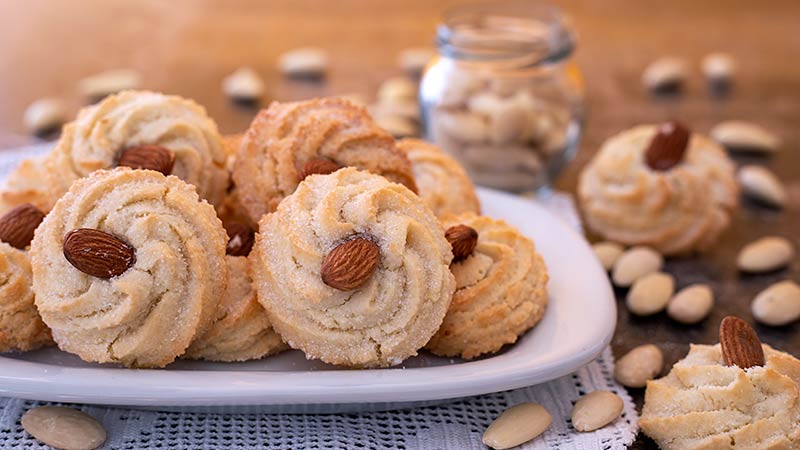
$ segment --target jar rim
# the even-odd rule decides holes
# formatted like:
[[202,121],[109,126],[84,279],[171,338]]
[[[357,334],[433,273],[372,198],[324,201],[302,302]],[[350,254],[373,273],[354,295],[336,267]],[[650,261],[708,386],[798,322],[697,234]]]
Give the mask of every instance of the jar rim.
[[568,19],[559,8],[542,2],[520,1],[507,1],[457,6],[443,13],[442,23],[437,27],[437,44],[443,56],[461,60],[502,62],[515,67],[522,67],[557,62],[569,56],[575,48],[575,38],[573,29]]

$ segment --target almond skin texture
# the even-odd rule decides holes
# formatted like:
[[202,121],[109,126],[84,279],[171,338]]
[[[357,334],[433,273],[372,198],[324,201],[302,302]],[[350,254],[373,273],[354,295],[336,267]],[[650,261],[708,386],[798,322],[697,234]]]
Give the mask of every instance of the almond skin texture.
[[665,171],[671,169],[682,161],[690,139],[690,133],[688,129],[678,122],[669,122],[661,125],[656,134],[652,139],[648,148],[645,153],[645,161],[650,168],[656,171]]
[[332,173],[343,167],[338,164],[325,158],[314,158],[305,163],[300,173],[300,181],[304,180],[308,176],[316,174],[325,175]]
[[254,244],[254,230],[248,226],[237,222],[232,222],[227,225],[227,233],[229,237],[229,240],[226,247],[226,254],[233,256],[248,256]]
[[720,341],[723,357],[726,365],[730,366],[735,365],[742,369],[746,369],[752,367],[765,365],[765,358],[761,343],[756,333],[748,323],[734,316],[727,316],[722,321],[720,327]]
[[140,145],[142,146],[132,147],[124,150],[120,157],[117,165],[121,167],[129,167],[135,169],[144,169],[157,171],[167,176],[171,174],[175,163],[175,156],[172,151],[164,147],[156,145]]
[[64,238],[63,253],[66,259],[77,269],[86,274],[100,278],[108,279],[122,274],[135,264],[136,260],[135,249],[115,236],[95,229],[82,228],[68,232]]
[[321,267],[321,276],[324,283],[336,289],[343,291],[353,290],[365,284],[372,275],[380,263],[380,249],[375,243],[368,239],[360,237],[345,242],[334,248],[325,258]]
[[12,209],[0,218],[0,241],[4,242],[18,249],[23,250],[30,245],[34,235],[34,232],[46,215],[36,207],[29,203],[25,203]]
[[454,257],[453,262],[457,262],[468,258],[474,251],[477,245],[478,238],[478,234],[476,230],[466,225],[456,225],[447,229],[445,233],[445,237],[452,247]]

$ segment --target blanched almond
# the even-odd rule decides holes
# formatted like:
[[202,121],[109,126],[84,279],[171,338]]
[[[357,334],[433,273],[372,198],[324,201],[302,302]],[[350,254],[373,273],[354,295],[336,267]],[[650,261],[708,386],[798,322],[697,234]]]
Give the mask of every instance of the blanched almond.
[[61,100],[53,98],[44,98],[35,101],[29,105],[24,114],[24,124],[28,131],[34,135],[38,135],[58,129],[66,120],[66,108],[64,104]]
[[687,287],[681,290],[671,298],[667,306],[667,313],[669,317],[678,322],[685,324],[694,324],[699,322],[706,318],[712,309],[714,302],[713,292],[709,286],[704,284],[696,284]]
[[742,190],[745,195],[763,203],[779,208],[785,205],[787,198],[786,190],[780,180],[769,170],[760,166],[748,165],[740,168],[737,175],[737,179]]
[[609,391],[593,391],[579,399],[573,407],[572,416],[572,424],[575,429],[580,432],[587,432],[596,430],[605,426],[614,421],[621,414],[624,405],[622,399],[617,395]]
[[27,433],[47,445],[58,449],[83,450],[90,450],[100,447],[105,441],[107,437],[106,431],[100,423],[91,416],[81,411],[65,407],[49,406],[41,406],[29,410],[21,417],[21,424]]
[[495,449],[506,449],[517,446],[529,441],[542,434],[552,424],[552,415],[543,407],[535,403],[522,403],[511,407],[505,411],[487,428],[482,439],[484,444]]
[[795,253],[793,244],[787,239],[782,237],[766,237],[757,240],[745,246],[739,253],[737,257],[737,266],[741,271],[751,273],[761,273],[768,272],[782,268],[788,265],[794,257]]
[[756,124],[740,120],[731,120],[717,124],[710,132],[710,136],[719,143],[731,150],[762,152],[765,153],[773,153],[779,150],[780,144],[780,139],[774,134],[762,127]]
[[251,68],[244,67],[237,70],[223,80],[222,85],[223,92],[232,99],[243,101],[257,101],[263,97],[265,89],[264,83],[261,77]]
[[637,279],[632,286],[627,296],[626,303],[629,310],[633,313],[637,315],[643,316],[655,314],[663,310],[667,305],[674,292],[675,281],[672,275],[661,272],[654,272]]
[[605,241],[603,242],[599,242],[593,245],[593,249],[598,259],[605,270],[611,270],[620,256],[621,256],[625,249],[619,244],[612,242]]
[[651,63],[645,70],[642,76],[642,83],[649,89],[653,91],[661,91],[679,89],[684,83],[687,77],[688,71],[687,65],[685,61],[679,58],[673,57],[663,57]]
[[795,282],[786,280],[772,285],[758,294],[752,303],[751,308],[753,316],[757,321],[766,325],[775,326],[782,326],[794,322],[800,318],[800,287]]
[[633,284],[633,282],[645,275],[660,270],[663,265],[663,257],[657,252],[651,248],[643,246],[638,246],[627,250],[619,257],[614,265],[612,277],[615,285],[622,287],[627,287]]
[[631,388],[641,388],[646,386],[646,382],[655,378],[663,370],[664,359],[662,351],[656,346],[651,344],[646,344],[634,348],[618,360],[617,360],[614,374],[617,381],[624,386]]
[[290,77],[311,78],[315,78],[324,77],[328,69],[328,55],[326,51],[320,48],[312,47],[305,47],[289,51],[281,55],[278,62],[279,68],[283,74]]

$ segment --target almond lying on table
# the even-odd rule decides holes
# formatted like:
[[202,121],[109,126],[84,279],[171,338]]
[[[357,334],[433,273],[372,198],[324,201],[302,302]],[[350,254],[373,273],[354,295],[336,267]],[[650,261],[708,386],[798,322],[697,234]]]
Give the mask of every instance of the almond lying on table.
[[749,273],[765,273],[785,267],[793,260],[795,253],[793,244],[787,239],[783,237],[771,236],[773,237],[765,237],[752,242],[741,249],[737,257],[737,266],[741,271]]
[[787,200],[787,194],[783,185],[776,175],[764,167],[752,165],[748,165],[740,168],[737,174],[737,180],[744,194],[753,199],[774,207],[779,208],[784,207]]
[[789,324],[800,319],[800,286],[794,282],[789,280],[776,283],[761,292],[756,296],[751,305],[752,314],[757,321],[763,324],[773,326],[781,326]]
[[710,136],[715,140],[730,150],[737,151],[745,151],[765,153],[776,153],[780,148],[781,141],[777,136],[766,129],[756,124],[740,120],[730,120],[717,124],[710,132]]
[[638,279],[645,275],[660,270],[664,263],[663,258],[658,252],[649,247],[643,246],[636,246],[625,251],[617,260],[613,268],[612,277],[614,284],[621,287],[626,287],[630,286]]

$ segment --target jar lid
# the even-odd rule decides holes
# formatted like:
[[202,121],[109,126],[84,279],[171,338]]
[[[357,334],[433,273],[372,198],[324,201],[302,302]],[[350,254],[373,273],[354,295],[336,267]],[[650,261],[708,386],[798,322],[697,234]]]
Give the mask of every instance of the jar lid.
[[511,1],[472,5],[457,7],[446,12],[437,30],[437,43],[443,55],[458,59],[488,61],[520,67],[558,61],[568,56],[573,51],[575,44],[574,34],[568,21],[558,8],[544,3]]

